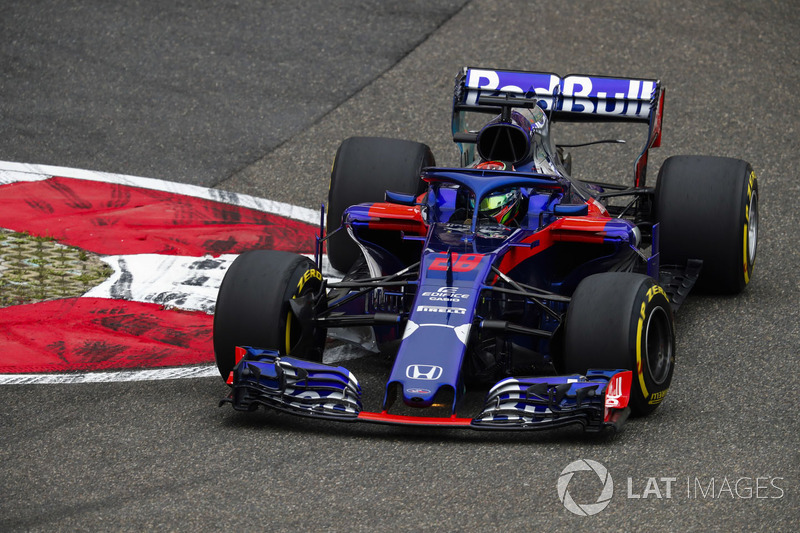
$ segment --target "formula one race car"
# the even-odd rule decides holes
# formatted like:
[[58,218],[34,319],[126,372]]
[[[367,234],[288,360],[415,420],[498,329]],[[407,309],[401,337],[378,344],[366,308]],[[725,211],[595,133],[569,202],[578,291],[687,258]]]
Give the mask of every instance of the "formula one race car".
[[[755,259],[758,223],[758,186],[752,166],[743,160],[700,156],[672,156],[662,165],[654,188],[645,184],[649,148],[660,146],[664,90],[659,80],[619,78],[465,68],[457,75],[453,105],[453,138],[462,154],[460,168],[437,168],[426,144],[383,138],[349,138],[339,147],[332,171],[325,234],[321,231],[315,260],[286,252],[263,250],[244,253],[230,266],[219,291],[214,322],[214,344],[217,366],[232,390],[220,404],[231,403],[236,410],[253,410],[259,405],[291,413],[333,420],[487,429],[539,429],[579,423],[588,431],[619,428],[629,414],[646,415],[658,407],[667,394],[675,366],[674,313],[692,287],[715,293],[739,293],[749,283]],[[632,187],[571,178],[571,158],[551,136],[551,125],[562,121],[634,122],[647,125],[647,139],[634,165]],[[360,381],[346,368],[322,363],[328,336],[392,350],[393,360],[380,407],[365,411]],[[323,243],[332,266],[345,275],[341,281],[330,281],[321,275]],[[481,388],[489,390],[476,410],[465,413],[464,394]],[[478,129],[467,126],[475,117],[483,118]]]

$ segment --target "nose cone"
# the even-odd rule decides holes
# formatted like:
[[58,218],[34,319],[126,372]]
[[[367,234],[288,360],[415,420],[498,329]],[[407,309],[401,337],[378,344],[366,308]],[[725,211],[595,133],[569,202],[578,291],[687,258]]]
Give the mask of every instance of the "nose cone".
[[434,398],[437,392],[423,387],[415,387],[411,386],[411,387],[404,389],[402,396],[403,402],[410,407],[430,407],[434,402]]
[[419,325],[410,320],[407,325],[403,344],[398,352],[388,386],[384,408],[387,408],[389,398],[401,397],[405,405],[412,407],[429,407],[445,403],[453,404],[455,399],[453,391],[458,390],[460,382],[460,371],[464,356],[465,342],[469,332],[469,323],[458,326],[451,326],[440,324],[425,324]]
[[428,407],[432,405],[436,394],[441,386],[441,380],[443,373],[443,369],[441,366],[432,364],[412,364],[406,366],[405,373],[405,378],[400,384],[403,388],[402,398],[405,404],[412,407]]
[[420,408],[433,407],[446,409],[451,415],[455,407],[455,392],[452,386],[446,384],[442,385],[437,384],[435,387],[427,386],[417,387],[405,385],[402,396],[403,403],[410,407]]

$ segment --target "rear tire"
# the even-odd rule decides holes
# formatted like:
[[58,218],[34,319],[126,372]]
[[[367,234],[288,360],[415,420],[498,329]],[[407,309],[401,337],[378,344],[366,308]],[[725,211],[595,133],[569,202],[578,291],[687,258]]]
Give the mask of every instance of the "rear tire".
[[666,395],[673,375],[675,348],[673,313],[665,291],[651,278],[641,274],[614,272],[592,275],[581,281],[574,293],[566,315],[563,361],[564,370],[568,373],[585,374],[588,369],[626,369],[634,372],[629,406],[633,414],[643,416],[655,410]]
[[246,346],[278,350],[282,356],[292,351],[303,340],[303,346],[311,348],[292,355],[315,361],[321,361],[325,337],[325,330],[304,331],[290,309],[288,300],[310,294],[317,296],[323,306],[326,300],[322,294],[322,275],[310,259],[290,252],[266,250],[244,252],[232,264],[226,274],[220,287],[216,303],[213,327],[213,338],[216,364],[223,379],[227,379],[235,364],[235,346]]
[[685,265],[690,258],[704,261],[696,287],[710,293],[735,294],[741,292],[750,281],[755,260],[758,231],[758,183],[752,167],[745,161],[731,158],[698,156],[676,156],[667,159],[660,169],[655,194],[655,217],[659,224],[660,250],[660,264]]
[[[374,137],[353,137],[347,139],[339,146],[333,165],[328,200],[327,223],[327,234],[331,234],[342,225],[342,216],[348,207],[362,203],[384,201],[386,190],[403,193],[418,195],[425,191],[426,185],[420,178],[422,168],[435,165],[435,160],[429,147],[418,142]],[[361,254],[357,246],[344,231],[331,236],[327,242],[328,256],[332,267],[346,273]]]

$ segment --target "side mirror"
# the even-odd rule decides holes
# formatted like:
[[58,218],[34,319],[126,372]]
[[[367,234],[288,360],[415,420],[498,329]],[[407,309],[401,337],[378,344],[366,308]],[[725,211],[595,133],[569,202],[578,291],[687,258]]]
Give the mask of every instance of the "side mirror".
[[555,215],[560,216],[583,216],[588,215],[588,204],[583,203],[581,204],[559,204],[555,205],[553,211]]
[[387,190],[385,193],[385,201],[388,202],[398,204],[411,206],[415,205],[416,201],[416,196],[411,194],[395,192]]

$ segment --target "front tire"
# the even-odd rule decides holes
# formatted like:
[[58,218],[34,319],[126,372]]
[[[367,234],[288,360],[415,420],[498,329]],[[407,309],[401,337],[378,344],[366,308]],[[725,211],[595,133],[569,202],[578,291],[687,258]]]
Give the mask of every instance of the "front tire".
[[[325,336],[325,330],[303,328],[291,310],[289,301],[296,298],[309,297],[316,303],[317,309],[325,305],[323,290],[322,275],[310,259],[290,252],[267,250],[247,251],[236,258],[226,273],[219,290],[214,314],[213,337],[216,364],[223,379],[227,379],[235,364],[235,346],[246,346],[278,350],[282,356],[291,353],[305,359],[321,362]],[[303,347],[302,353],[292,353],[299,347]]]
[[[420,177],[422,168],[435,165],[435,160],[429,146],[411,141],[373,137],[353,137],[345,140],[338,149],[333,165],[328,198],[327,231],[329,235],[342,226],[342,215],[348,207],[362,203],[384,201],[386,190],[409,194],[419,195],[425,190],[426,184]],[[333,267],[342,272],[347,272],[361,254],[357,246],[344,231],[332,235],[327,242],[328,257]]]
[[675,346],[673,313],[666,292],[651,278],[641,274],[615,272],[592,275],[586,278],[576,288],[566,315],[563,362],[565,372],[585,374],[588,369],[627,369],[633,371],[633,381],[629,406],[634,415],[647,415],[657,408],[667,393],[674,371]]
[[720,157],[694,156],[675,156],[667,159],[660,169],[655,194],[655,216],[659,226],[661,264],[684,265],[690,258],[704,261],[696,287],[709,293],[736,294],[742,291],[751,280],[756,254],[758,231],[758,182],[750,164],[742,160]]

